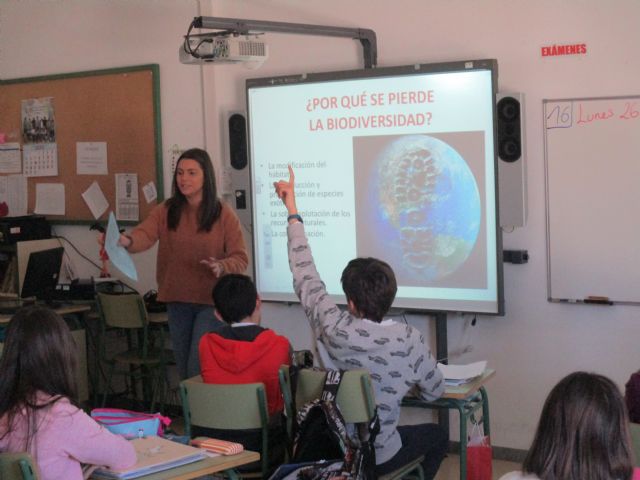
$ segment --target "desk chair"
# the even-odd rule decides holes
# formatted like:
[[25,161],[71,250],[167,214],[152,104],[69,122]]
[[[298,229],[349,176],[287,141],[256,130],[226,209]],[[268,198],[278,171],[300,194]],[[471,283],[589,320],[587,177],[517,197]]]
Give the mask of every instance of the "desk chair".
[[27,453],[0,453],[0,480],[39,480],[38,472],[32,457]]
[[[337,395],[336,402],[344,418],[347,423],[367,423],[373,419],[376,407],[371,379],[367,370],[349,370],[344,372]],[[284,398],[285,407],[287,414],[287,432],[292,443],[292,420],[299,409],[308,402],[320,397],[324,386],[326,372],[321,370],[307,369],[299,369],[295,397],[295,405],[293,405],[289,366],[283,365],[279,371],[279,378]],[[392,480],[408,478],[417,478],[424,480],[424,474],[421,463],[425,457],[422,456],[396,470],[380,477],[379,480]]]
[[[143,395],[144,401],[151,397],[150,411],[155,411],[156,396],[165,377],[164,348],[153,348],[149,338],[147,313],[141,296],[136,293],[98,293],[95,298],[102,321],[101,360],[109,366],[102,402],[102,407],[106,404],[107,396],[112,387],[113,376],[117,374],[128,378],[131,383],[131,390],[136,398],[137,394],[136,382],[141,379],[143,387]],[[107,330],[119,329],[127,334],[127,349],[110,357],[107,353],[104,340]],[[162,409],[164,403],[161,395],[160,408]]]
[[260,429],[262,438],[261,459],[259,471],[241,472],[241,476],[246,478],[255,477],[268,478],[270,470],[269,459],[269,417],[265,389],[263,383],[241,384],[208,384],[203,382],[201,376],[196,376],[181,382],[180,386],[185,425],[185,435],[192,436],[192,426],[214,429],[227,430],[239,430]]

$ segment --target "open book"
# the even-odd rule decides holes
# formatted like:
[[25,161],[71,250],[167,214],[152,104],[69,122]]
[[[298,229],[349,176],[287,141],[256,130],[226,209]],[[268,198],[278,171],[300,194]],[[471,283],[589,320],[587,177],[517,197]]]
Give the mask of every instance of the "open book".
[[131,479],[194,462],[202,459],[207,456],[201,449],[181,444],[156,436],[149,436],[144,438],[138,438],[130,441],[134,444],[138,459],[137,463],[132,467],[122,470],[114,470],[106,468],[100,468],[93,472],[91,478],[96,479],[120,479],[124,480]]
[[481,361],[465,365],[450,365],[438,363],[438,368],[443,374],[446,385],[461,385],[471,381],[483,374],[486,368],[487,361]]

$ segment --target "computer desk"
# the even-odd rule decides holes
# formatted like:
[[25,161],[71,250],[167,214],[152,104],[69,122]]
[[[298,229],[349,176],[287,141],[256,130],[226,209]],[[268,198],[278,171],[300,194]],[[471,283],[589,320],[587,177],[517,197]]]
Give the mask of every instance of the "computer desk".
[[[76,305],[66,305],[56,308],[52,309],[61,316],[73,314],[86,314],[92,310],[91,306],[87,304],[80,304]],[[0,314],[0,325],[5,326],[9,323],[13,315],[5,314]]]
[[460,417],[460,480],[466,480],[467,464],[467,423],[478,409],[482,409],[482,423],[485,436],[490,437],[490,426],[488,396],[484,387],[485,383],[495,375],[495,370],[488,369],[480,376],[471,382],[457,386],[445,386],[445,392],[441,398],[430,402],[411,397],[405,397],[402,402],[403,406],[433,409],[453,409],[458,410]]

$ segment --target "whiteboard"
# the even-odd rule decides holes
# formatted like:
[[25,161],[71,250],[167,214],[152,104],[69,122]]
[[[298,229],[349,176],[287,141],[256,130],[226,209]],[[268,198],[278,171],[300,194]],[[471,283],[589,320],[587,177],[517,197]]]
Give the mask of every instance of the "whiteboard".
[[548,296],[550,301],[589,302],[589,296],[605,297],[613,303],[640,304],[640,96],[543,100],[546,186]]

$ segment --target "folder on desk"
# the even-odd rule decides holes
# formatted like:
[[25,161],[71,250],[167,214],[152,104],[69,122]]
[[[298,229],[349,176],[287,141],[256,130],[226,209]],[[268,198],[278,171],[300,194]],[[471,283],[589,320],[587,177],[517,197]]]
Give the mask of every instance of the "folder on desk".
[[135,447],[138,459],[137,463],[132,467],[122,470],[115,470],[104,468],[98,469],[92,474],[91,478],[96,479],[114,479],[127,480],[169,469],[197,461],[207,457],[203,450],[171,441],[157,436],[148,436],[148,437],[131,440]]
[[445,384],[455,386],[464,384],[470,382],[484,373],[487,364],[486,360],[465,365],[451,365],[438,363],[438,367],[443,374],[445,380]]

